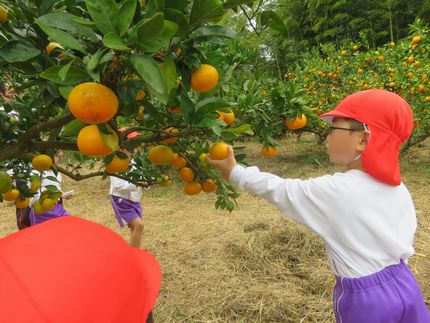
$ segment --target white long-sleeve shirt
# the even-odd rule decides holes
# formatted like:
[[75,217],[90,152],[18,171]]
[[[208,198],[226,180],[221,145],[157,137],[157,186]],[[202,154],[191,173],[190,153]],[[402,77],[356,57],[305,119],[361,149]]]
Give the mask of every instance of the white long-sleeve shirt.
[[399,263],[401,258],[405,261],[414,253],[413,242],[417,225],[415,209],[410,193],[402,183],[398,186],[390,186],[376,180],[362,171],[352,170],[307,180],[291,179],[284,179],[272,174],[262,172],[256,167],[245,167],[238,165],[230,173],[230,180],[238,185],[242,189],[246,189],[265,199],[279,208],[284,215],[308,227],[322,238],[325,242],[328,258],[333,271],[338,277],[355,278],[365,276],[377,272],[390,265]]
[[111,185],[110,186],[110,195],[112,195],[130,200],[134,202],[140,202],[142,194],[142,188],[143,187],[137,186],[129,182],[113,176],[110,176]]

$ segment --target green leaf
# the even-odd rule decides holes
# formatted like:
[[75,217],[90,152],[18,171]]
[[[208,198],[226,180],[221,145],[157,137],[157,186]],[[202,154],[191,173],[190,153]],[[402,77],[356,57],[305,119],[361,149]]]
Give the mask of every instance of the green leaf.
[[73,37],[68,33],[64,31],[60,30],[56,28],[44,25],[40,20],[36,19],[36,22],[40,27],[49,37],[52,41],[55,41],[62,45],[63,47],[77,50],[85,54],[86,52],[85,48]]
[[41,77],[50,81],[56,84],[63,85],[74,85],[88,79],[88,74],[84,71],[75,67],[71,66],[67,74],[67,80],[62,80],[59,73],[63,66],[52,66],[40,74]]
[[119,12],[119,29],[120,35],[123,35],[128,29],[133,20],[134,15],[136,11],[136,7],[137,1],[135,0],[126,0],[120,5]]
[[179,26],[179,27],[175,35],[177,37],[183,37],[187,35],[190,30],[190,27],[187,19],[185,15],[181,12],[177,10],[168,8],[164,10],[164,18],[175,23]]
[[176,87],[176,66],[172,57],[168,56],[164,58],[163,62],[160,66],[160,69],[164,77],[167,89],[167,93],[170,93],[171,90]]
[[58,87],[58,89],[62,97],[67,100],[69,95],[73,88],[74,87],[68,86],[63,86],[61,87],[62,86]]
[[140,43],[148,41],[157,37],[162,34],[163,29],[164,25],[164,17],[163,13],[157,13],[149,19],[144,19],[137,24],[136,26],[137,38]]
[[178,25],[175,23],[165,20],[164,19],[164,24],[161,35],[155,38],[141,43],[140,46],[142,49],[148,52],[156,52],[160,50],[162,48],[166,48],[169,46],[171,39],[176,33],[178,29]]
[[92,19],[100,31],[104,34],[111,32],[120,34],[119,23],[119,11],[116,4],[115,0],[85,0],[86,5]]
[[115,151],[119,149],[119,142],[118,137],[110,125],[106,124],[99,124],[97,126],[100,131],[100,134],[102,138],[103,143],[113,151]]
[[95,54],[91,56],[91,57],[86,65],[86,68],[89,75],[95,80],[99,82],[100,82],[100,75],[98,67],[99,67],[99,63],[101,59],[109,49],[105,48],[100,48]]
[[58,1],[54,0],[43,0],[39,6],[39,14],[42,15],[49,12],[54,4]]
[[58,75],[60,76],[61,80],[65,81],[66,78],[69,70],[73,63],[73,60],[72,60],[67,64],[65,65],[59,70]]
[[252,136],[253,134],[254,136],[254,131],[252,130],[252,126],[249,124],[243,124],[238,127],[234,128],[228,128],[231,130],[235,132],[236,133],[244,133]]
[[103,43],[106,47],[120,51],[131,51],[131,49],[125,45],[125,44],[120,37],[116,34],[112,32],[108,32],[103,38]]
[[198,26],[207,21],[212,19],[219,18],[224,14],[223,2],[219,0],[195,0],[191,12],[190,19],[190,23],[193,27]]
[[7,63],[21,63],[26,62],[33,59],[41,54],[41,51],[34,47],[30,42],[23,40],[21,41],[13,40],[6,43],[0,50],[0,57],[4,59]]
[[143,55],[135,54],[131,54],[130,60],[139,75],[148,87],[150,93],[156,96],[163,104],[167,103],[168,96],[166,84],[162,73],[159,66],[152,57]]
[[98,39],[96,34],[91,28],[80,23],[82,20],[87,21],[81,18],[66,12],[53,12],[55,13],[50,13],[40,17],[38,19],[43,25],[51,27],[78,34],[86,37],[96,42]]
[[73,137],[77,136],[80,130],[87,125],[87,124],[77,119],[74,119],[63,127],[61,134],[62,136],[67,137]]
[[239,34],[227,27],[217,25],[213,25],[211,26],[204,26],[197,29],[190,35],[190,38],[195,38],[193,39],[200,38],[217,37],[236,38]]
[[221,132],[221,137],[225,140],[233,140],[237,139],[240,135],[239,134],[235,132],[230,129],[223,129]]
[[274,30],[279,32],[279,33],[283,34],[287,33],[287,28],[284,23],[283,21],[276,12],[268,10],[269,11],[264,11],[262,12],[260,17],[262,26],[267,26]]
[[227,0],[224,4],[224,9],[230,9],[238,7],[240,5],[247,5],[251,7],[252,6],[253,0]]
[[185,10],[187,3],[187,1],[185,0],[165,0],[165,4],[164,7],[167,8],[172,8],[182,12]]
[[195,108],[199,113],[200,114],[205,114],[223,108],[229,107],[229,104],[224,101],[221,99],[213,97],[211,97],[200,101],[196,104]]

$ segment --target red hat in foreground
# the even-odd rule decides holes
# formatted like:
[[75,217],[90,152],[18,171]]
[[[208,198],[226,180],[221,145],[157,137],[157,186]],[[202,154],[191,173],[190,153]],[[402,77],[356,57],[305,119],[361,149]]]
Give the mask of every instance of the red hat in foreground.
[[333,110],[320,116],[324,120],[330,123],[334,117],[350,118],[361,122],[367,125],[370,131],[370,139],[361,157],[364,170],[371,176],[380,181],[390,185],[399,185],[401,182],[400,170],[398,160],[401,144],[409,138],[413,130],[413,114],[408,104],[403,98],[396,94],[385,90],[373,89],[371,90],[361,91],[348,96],[339,103],[337,107]]
[[0,240],[0,321],[5,323],[14,322],[26,322],[39,323],[43,322],[80,323],[90,322],[95,323],[116,322],[139,323],[145,322],[147,317],[155,303],[160,287],[161,274],[159,265],[154,256],[146,251],[131,247],[116,233],[98,224],[73,216],[57,218],[12,234]]

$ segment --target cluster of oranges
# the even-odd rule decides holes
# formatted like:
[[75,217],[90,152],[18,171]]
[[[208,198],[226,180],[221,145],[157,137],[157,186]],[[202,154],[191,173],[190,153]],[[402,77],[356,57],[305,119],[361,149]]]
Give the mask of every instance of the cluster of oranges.
[[[13,180],[11,176],[5,172],[1,171],[0,174],[0,194],[2,194],[3,200],[13,202],[15,203],[16,208],[27,208],[30,204],[30,199],[28,196],[24,196],[17,188],[13,186]],[[35,213],[39,214],[51,210],[56,205],[58,197],[61,196],[61,191],[52,190],[46,190],[41,193],[41,196],[32,206]],[[41,154],[34,157],[31,163],[33,168],[41,173],[51,168],[53,162],[51,157],[45,154]],[[30,193],[35,194],[41,187],[41,177],[36,175],[30,175]]]
[[[171,147],[164,145],[160,145],[153,147],[149,150],[148,157],[151,162],[156,165],[168,165],[179,170],[179,177],[185,182],[184,191],[186,195],[195,195],[203,191],[207,193],[214,192],[217,188],[217,184],[214,179],[208,178],[202,181],[196,181],[197,177],[194,170],[189,164],[186,158],[177,153],[174,152]],[[216,160],[221,160],[226,158],[228,154],[228,144],[221,142],[219,142],[212,145],[209,150],[209,158]],[[203,153],[199,157],[199,166],[203,171],[207,171],[207,154]],[[172,182],[170,178],[166,175],[161,177],[160,185],[165,186],[169,186]]]

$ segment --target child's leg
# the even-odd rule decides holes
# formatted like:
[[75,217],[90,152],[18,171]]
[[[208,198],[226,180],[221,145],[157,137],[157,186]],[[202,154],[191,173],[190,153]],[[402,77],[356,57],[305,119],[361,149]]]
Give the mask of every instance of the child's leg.
[[387,267],[379,272],[368,276],[353,279],[341,278],[337,278],[337,281],[334,292],[334,310],[337,322],[360,323],[364,322],[381,323],[430,323],[430,315],[425,305],[423,297],[416,281],[409,269],[402,261],[400,264]]
[[134,219],[130,222],[128,224],[131,233],[130,244],[132,246],[138,248],[140,248],[142,238],[144,229],[144,225],[143,220],[139,217]]

